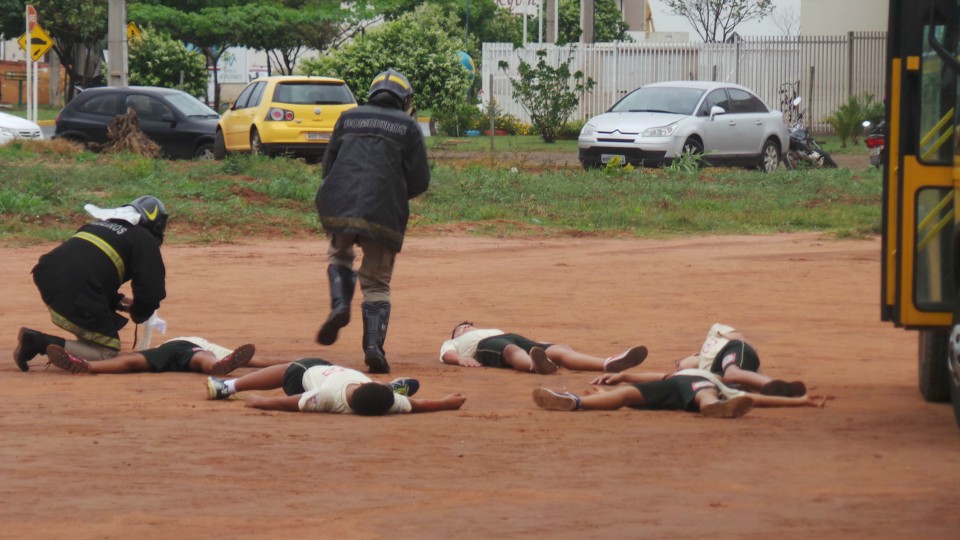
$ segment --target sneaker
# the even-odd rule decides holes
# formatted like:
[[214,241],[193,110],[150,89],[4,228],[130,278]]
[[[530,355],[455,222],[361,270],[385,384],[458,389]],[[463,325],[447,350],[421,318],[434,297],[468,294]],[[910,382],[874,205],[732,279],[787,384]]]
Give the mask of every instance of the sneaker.
[[753,408],[754,404],[753,398],[744,395],[717,402],[701,407],[700,411],[703,416],[713,418],[737,418],[745,415]]
[[643,362],[647,356],[649,350],[644,346],[636,346],[618,355],[607,358],[604,362],[603,367],[604,371],[610,373],[617,373],[636,366]]
[[229,399],[231,395],[225,383],[225,381],[213,376],[209,376],[206,384],[207,388],[208,400],[220,400]]
[[49,345],[46,350],[49,361],[57,367],[75,374],[80,373],[89,373],[90,365],[86,360],[75,356],[69,353],[61,347],[56,345]]
[[551,361],[548,357],[544,349],[539,347],[532,347],[529,353],[533,364],[533,370],[539,374],[550,374],[555,373],[558,369],[558,365]]
[[763,385],[760,391],[762,395],[789,397],[803,397],[806,393],[806,385],[801,381],[795,381],[791,382],[775,379]]
[[255,346],[252,344],[245,344],[235,349],[233,352],[214,364],[209,373],[215,376],[224,376],[236,369],[247,365],[253,357],[255,352]]
[[386,385],[396,394],[407,396],[412,396],[417,392],[420,386],[418,380],[410,378],[397,378]]
[[537,406],[546,410],[559,411],[573,411],[581,409],[581,403],[580,399],[577,395],[567,392],[557,392],[541,387],[539,387],[533,390],[533,399]]
[[25,327],[21,327],[18,333],[17,345],[13,353],[13,357],[16,364],[19,369],[24,372],[29,370],[28,362],[38,355],[44,352],[43,346],[37,343],[43,341],[39,332],[29,329]]

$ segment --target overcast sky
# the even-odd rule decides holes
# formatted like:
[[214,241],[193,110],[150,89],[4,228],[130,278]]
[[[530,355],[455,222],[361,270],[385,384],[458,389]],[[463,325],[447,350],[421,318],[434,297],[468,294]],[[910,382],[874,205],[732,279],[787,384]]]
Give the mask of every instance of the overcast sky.
[[[649,0],[652,12],[655,27],[658,32],[688,32],[691,39],[698,39],[697,33],[684,17],[672,15],[667,8],[664,0]],[[752,21],[737,27],[737,32],[742,35],[782,35],[782,33],[768,16],[761,22]],[[773,0],[774,10],[793,12],[799,21],[801,0]]]

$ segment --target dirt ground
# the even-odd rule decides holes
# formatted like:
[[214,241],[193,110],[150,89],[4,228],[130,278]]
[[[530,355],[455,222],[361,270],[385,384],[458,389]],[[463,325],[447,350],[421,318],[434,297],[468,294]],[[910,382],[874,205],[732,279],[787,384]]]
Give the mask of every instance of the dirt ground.
[[[393,314],[387,344],[393,374],[420,378],[422,398],[463,391],[468,399],[460,411],[376,418],[253,411],[236,402],[207,402],[201,374],[70,375],[35,359],[29,372],[20,373],[10,359],[20,325],[54,331],[28,272],[46,246],[2,249],[2,280],[0,366],[0,538],[211,538],[645,538],[950,539],[960,538],[960,436],[948,405],[924,403],[916,388],[916,335],[879,322],[879,239],[835,241],[812,234],[643,240],[583,238],[505,239],[442,234],[409,238],[394,274]],[[740,420],[713,420],[682,412],[619,411],[562,413],[538,410],[530,396],[536,386],[582,390],[594,374],[564,370],[549,376],[439,364],[438,346],[463,318],[605,356],[642,342],[652,353],[639,369],[667,370],[675,358],[697,350],[710,324],[721,321],[742,329],[758,347],[766,373],[806,381],[813,393],[835,397],[822,409],[756,409]],[[358,368],[361,326],[356,317],[334,346],[321,350],[312,340],[328,304],[321,239],[262,241],[204,247],[165,245],[169,297],[159,312],[170,324],[166,337],[201,335],[228,346],[254,342],[262,359],[288,359],[315,354]],[[123,334],[125,346],[132,344],[133,328]]]

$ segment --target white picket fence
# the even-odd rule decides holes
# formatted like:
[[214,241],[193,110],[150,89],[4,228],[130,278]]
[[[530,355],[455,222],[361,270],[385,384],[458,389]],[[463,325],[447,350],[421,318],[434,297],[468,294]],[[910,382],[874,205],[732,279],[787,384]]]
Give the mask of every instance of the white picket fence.
[[[555,66],[569,58],[572,71],[580,70],[598,84],[585,94],[572,118],[585,120],[606,110],[619,99],[643,84],[673,80],[708,80],[733,82],[750,88],[772,108],[781,109],[780,89],[786,84],[793,84],[801,96],[814,130],[822,132],[831,130],[823,120],[854,95],[872,94],[877,101],[884,95],[886,32],[851,32],[844,36],[760,37],[743,39],[736,43],[619,42],[558,46],[551,44],[532,44],[516,49],[511,44],[483,43],[482,82],[484,104],[492,96],[500,109],[529,123],[529,113],[513,98],[510,80],[518,78],[517,67],[521,60],[532,65],[537,64],[537,50],[546,49],[548,62]],[[509,66],[505,70],[498,67],[501,61]]]

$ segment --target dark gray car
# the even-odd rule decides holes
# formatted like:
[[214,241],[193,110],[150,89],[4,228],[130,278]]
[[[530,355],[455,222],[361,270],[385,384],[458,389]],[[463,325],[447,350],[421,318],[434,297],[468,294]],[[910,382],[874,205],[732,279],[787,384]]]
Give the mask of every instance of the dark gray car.
[[61,111],[56,120],[55,138],[63,138],[84,144],[93,143],[103,144],[107,142],[107,128],[119,115],[126,114],[128,108],[136,111],[142,131],[160,146],[163,157],[213,159],[213,145],[219,114],[190,94],[179,90],[156,87],[132,87],[101,87],[88,89],[78,95]]

